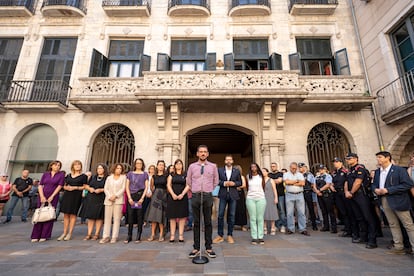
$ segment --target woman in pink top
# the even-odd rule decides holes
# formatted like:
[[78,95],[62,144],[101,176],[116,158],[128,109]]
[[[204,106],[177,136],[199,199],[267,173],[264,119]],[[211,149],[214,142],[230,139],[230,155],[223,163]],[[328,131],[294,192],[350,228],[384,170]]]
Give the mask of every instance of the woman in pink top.
[[5,205],[9,199],[11,190],[11,183],[6,179],[8,178],[7,174],[3,173],[0,176],[0,217],[2,216],[3,210],[3,209]]

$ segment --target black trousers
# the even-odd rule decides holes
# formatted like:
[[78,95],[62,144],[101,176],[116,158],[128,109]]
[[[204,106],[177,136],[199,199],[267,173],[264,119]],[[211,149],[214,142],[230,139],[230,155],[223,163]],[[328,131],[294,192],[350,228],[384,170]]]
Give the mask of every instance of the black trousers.
[[312,227],[316,227],[317,226],[316,222],[316,218],[313,201],[312,196],[312,191],[304,191],[304,197],[306,205],[308,209],[309,214],[312,225]]
[[350,203],[348,199],[347,200],[344,193],[342,189],[342,191],[337,191],[334,195],[334,202],[340,214],[343,219],[344,225],[344,232],[351,234],[352,232],[352,227],[351,220],[350,216],[352,215],[352,208]]
[[194,223],[193,228],[194,241],[193,248],[200,251],[200,211],[202,211],[204,222],[205,248],[207,250],[212,249],[212,221],[211,221],[213,201],[213,197],[211,193],[203,193],[203,210],[201,210],[201,193],[193,193],[191,203],[193,211],[193,219]]
[[327,196],[321,195],[323,196],[318,196],[318,202],[322,213],[323,219],[323,229],[334,231],[337,231],[336,216],[335,217],[334,206],[334,201],[333,194],[331,194]]
[[[131,208],[131,206],[128,202],[127,207],[127,211],[128,217],[127,215],[128,229],[128,237],[132,236],[133,229],[133,225],[136,223],[138,227],[137,238],[137,240],[140,240],[142,232],[144,215],[143,208],[139,208],[139,209],[135,208]],[[131,194],[131,198],[136,202],[139,201],[142,196],[143,190],[142,190],[135,193]]]
[[360,226],[360,238],[365,241],[365,240],[370,244],[376,244],[376,234],[377,236],[376,222],[374,216],[376,216],[372,212],[371,204],[369,198],[360,190],[354,194],[352,198],[352,206],[354,214]]

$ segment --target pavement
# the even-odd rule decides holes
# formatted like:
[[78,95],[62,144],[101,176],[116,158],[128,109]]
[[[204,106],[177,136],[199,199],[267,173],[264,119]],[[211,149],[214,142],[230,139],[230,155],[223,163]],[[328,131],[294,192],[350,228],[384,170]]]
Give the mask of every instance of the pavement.
[[[185,232],[185,243],[168,243],[169,235],[164,242],[155,241],[151,242],[146,241],[150,233],[150,227],[145,228],[141,244],[123,244],[127,231],[126,227],[121,227],[119,243],[113,244],[100,244],[94,241],[82,241],[87,231],[86,225],[76,225],[72,241],[55,241],[62,232],[63,222],[57,221],[54,226],[52,240],[42,243],[30,243],[32,224],[20,222],[20,217],[14,217],[11,223],[0,225],[0,275],[43,275],[164,275],[288,275],[413,275],[414,259],[411,255],[389,255],[386,247],[391,239],[389,229],[384,229],[385,238],[378,238],[379,249],[366,249],[364,244],[352,244],[350,238],[343,238],[331,233],[310,231],[311,236],[307,237],[299,234],[287,235],[277,232],[275,236],[265,235],[265,245],[251,245],[250,232],[234,231],[235,244],[222,243],[212,246],[218,256],[205,264],[193,264],[188,255],[192,248],[193,231]],[[216,236],[216,228],[212,238]]]

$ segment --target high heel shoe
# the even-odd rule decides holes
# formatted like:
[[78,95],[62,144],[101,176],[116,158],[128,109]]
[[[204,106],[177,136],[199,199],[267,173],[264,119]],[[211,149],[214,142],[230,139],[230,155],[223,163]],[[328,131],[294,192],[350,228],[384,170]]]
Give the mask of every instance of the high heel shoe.
[[67,241],[71,240],[71,234],[67,234],[64,238],[64,239],[62,240]]
[[179,243],[184,243],[184,237],[183,236],[179,236],[179,241],[178,239]]
[[154,241],[154,239],[155,241],[154,236],[149,236],[151,237],[146,240],[150,241]]
[[124,244],[127,244],[132,241],[132,236],[129,235],[125,241],[124,240]]
[[67,234],[63,234],[57,238],[57,241],[60,241],[64,240],[64,239],[66,235]]

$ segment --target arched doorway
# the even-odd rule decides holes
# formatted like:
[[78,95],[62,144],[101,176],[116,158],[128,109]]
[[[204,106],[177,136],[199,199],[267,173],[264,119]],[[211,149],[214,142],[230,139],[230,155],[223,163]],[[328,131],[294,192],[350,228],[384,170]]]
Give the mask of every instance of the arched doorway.
[[215,163],[219,166],[224,166],[224,156],[227,154],[232,154],[236,165],[239,164],[246,173],[250,163],[254,161],[253,146],[253,135],[247,131],[238,130],[236,126],[230,126],[210,125],[192,131],[187,137],[187,164],[195,161],[197,148],[199,145],[204,144],[208,146],[210,154],[209,160]]
[[104,163],[110,167],[115,163],[121,163],[125,165],[129,169],[132,163],[134,158],[135,144],[135,140],[131,130],[127,127],[121,124],[113,124],[103,129],[97,136],[94,141],[93,146],[91,160],[91,170],[94,170],[99,163]]
[[333,124],[325,123],[321,123],[312,128],[308,136],[307,141],[307,148],[309,164],[311,170],[315,171],[316,166],[320,164],[325,164],[331,171],[333,168],[332,163],[333,157],[339,157],[343,158],[346,154],[350,152],[350,144],[347,138],[343,132],[337,128]]

